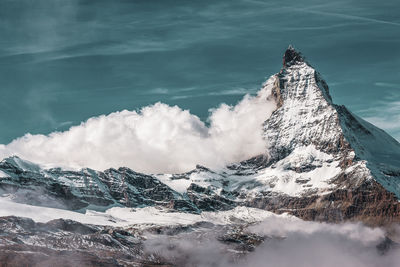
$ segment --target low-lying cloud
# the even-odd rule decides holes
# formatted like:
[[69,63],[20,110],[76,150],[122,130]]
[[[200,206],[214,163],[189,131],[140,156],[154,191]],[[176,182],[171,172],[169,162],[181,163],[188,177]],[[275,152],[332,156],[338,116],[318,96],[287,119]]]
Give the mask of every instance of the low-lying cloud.
[[385,251],[377,249],[379,245],[385,242],[385,231],[379,228],[371,228],[358,223],[331,224],[314,222],[307,222],[294,218],[284,218],[277,216],[273,216],[260,224],[250,227],[246,231],[266,237],[265,241],[253,251],[243,256],[236,252],[232,252],[232,247],[217,241],[218,235],[201,234],[197,232],[184,234],[180,237],[156,237],[145,242],[145,246],[148,252],[160,256],[170,262],[174,263],[178,266],[213,266],[217,267],[238,266],[252,266],[257,267],[274,266],[287,267],[291,266],[354,267],[359,267],[397,266],[400,261],[400,251],[398,247],[389,248]]
[[260,225],[252,227],[251,231],[260,234],[283,237],[283,239],[272,239],[268,240],[257,249],[254,254],[246,258],[246,263],[253,267],[264,266],[316,266],[333,267],[340,266],[345,267],[356,266],[374,267],[381,266],[395,266],[400,259],[399,249],[395,248],[384,253],[376,248],[385,241],[385,232],[379,228],[370,228],[358,223],[332,224],[312,222],[307,222],[297,219],[280,219],[272,218],[265,221]]
[[27,134],[6,145],[0,145],[0,157],[4,158],[12,155],[16,155],[24,159],[49,166],[62,166],[76,168],[88,167],[100,170],[108,168],[125,166],[141,172],[150,173],[176,173],[191,170],[198,164],[210,167],[220,167],[229,163],[241,161],[260,154],[266,153],[266,143],[262,136],[262,124],[270,115],[275,108],[275,103],[268,99],[270,92],[268,88],[264,88],[255,96],[246,95],[237,105],[233,106],[222,104],[217,108],[210,110],[209,126],[187,110],[183,110],[177,106],[170,106],[160,103],[145,107],[138,111],[122,111],[91,118],[77,126],[72,127],[64,132],[54,132],[48,135],[35,135]]

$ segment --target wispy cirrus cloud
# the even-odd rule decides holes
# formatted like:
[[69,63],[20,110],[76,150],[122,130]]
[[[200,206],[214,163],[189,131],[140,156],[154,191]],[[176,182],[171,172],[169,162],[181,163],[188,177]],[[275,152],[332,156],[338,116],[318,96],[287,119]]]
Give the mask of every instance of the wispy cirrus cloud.
[[250,89],[242,88],[235,88],[233,89],[226,90],[211,92],[207,94],[209,95],[213,95],[217,96],[224,95],[243,95],[251,93],[255,93],[257,90],[257,88]]
[[380,87],[398,88],[400,88],[400,84],[395,83],[379,82],[375,82],[374,85]]
[[[364,119],[388,132],[395,138],[400,142],[400,100],[397,100],[398,98],[396,93],[392,93],[384,98],[384,100],[380,100],[375,103],[369,108],[358,111]],[[381,86],[391,86],[396,84],[385,84]]]

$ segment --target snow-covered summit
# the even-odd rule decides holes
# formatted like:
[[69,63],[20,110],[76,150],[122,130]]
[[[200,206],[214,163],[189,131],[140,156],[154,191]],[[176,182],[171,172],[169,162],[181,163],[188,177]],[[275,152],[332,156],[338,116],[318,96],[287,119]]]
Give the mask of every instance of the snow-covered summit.
[[[264,86],[270,87],[279,107],[264,124],[264,136],[269,145],[269,151],[274,159],[280,159],[286,156],[297,147],[312,144],[324,151],[336,151],[340,145],[341,134],[339,121],[337,112],[332,104],[327,85],[321,78],[317,71],[308,64],[291,46],[285,53],[284,60],[285,65],[278,74],[271,76]],[[289,65],[286,60],[291,60]]]
[[[371,173],[361,178],[375,179],[388,190],[400,197],[400,144],[382,130],[363,120],[350,112],[347,108],[333,104],[327,84],[322,77],[304,58],[301,53],[297,51],[290,45],[283,56],[283,67],[279,73],[274,75],[265,83],[264,87],[269,87],[278,105],[277,109],[264,124],[264,136],[268,143],[268,150],[271,157],[271,162],[276,162],[288,156],[296,149],[311,145],[323,152],[330,154],[339,161],[343,169],[357,163],[364,168],[363,173]],[[351,182],[359,183],[355,180]]]

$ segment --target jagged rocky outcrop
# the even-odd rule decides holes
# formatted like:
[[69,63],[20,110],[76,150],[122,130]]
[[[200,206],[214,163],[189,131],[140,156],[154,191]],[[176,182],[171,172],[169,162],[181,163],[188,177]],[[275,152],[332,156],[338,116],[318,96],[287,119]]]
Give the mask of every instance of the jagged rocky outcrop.
[[81,211],[89,208],[95,210],[104,210],[113,206],[136,207],[152,206],[156,205],[165,206],[178,209],[181,211],[198,212],[198,210],[188,198],[183,196],[176,192],[153,176],[135,172],[128,168],[110,169],[103,172],[87,169],[76,171],[63,170],[59,168],[47,169],[41,169],[38,165],[21,159],[17,157],[11,157],[0,162],[0,169],[4,174],[0,181],[0,193],[12,195],[14,202],[27,203],[35,205]]

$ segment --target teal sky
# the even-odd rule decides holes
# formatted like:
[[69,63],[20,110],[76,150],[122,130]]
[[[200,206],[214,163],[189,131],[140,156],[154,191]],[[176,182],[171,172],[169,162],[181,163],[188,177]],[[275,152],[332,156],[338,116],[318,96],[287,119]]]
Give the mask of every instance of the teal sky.
[[117,1],[95,0],[1,0],[0,5],[0,143],[6,143],[29,132],[33,134],[64,130],[93,116],[125,109],[133,110],[160,101],[187,109],[205,120],[209,109],[223,102],[234,104],[246,93],[255,93],[266,78],[280,70],[283,51],[291,44],[301,51],[329,83],[335,103],[346,105],[354,112],[387,131],[400,141],[400,4],[399,0],[375,1],[366,0],[326,1],[317,0],[289,1],[215,0],[211,1],[147,0]]

